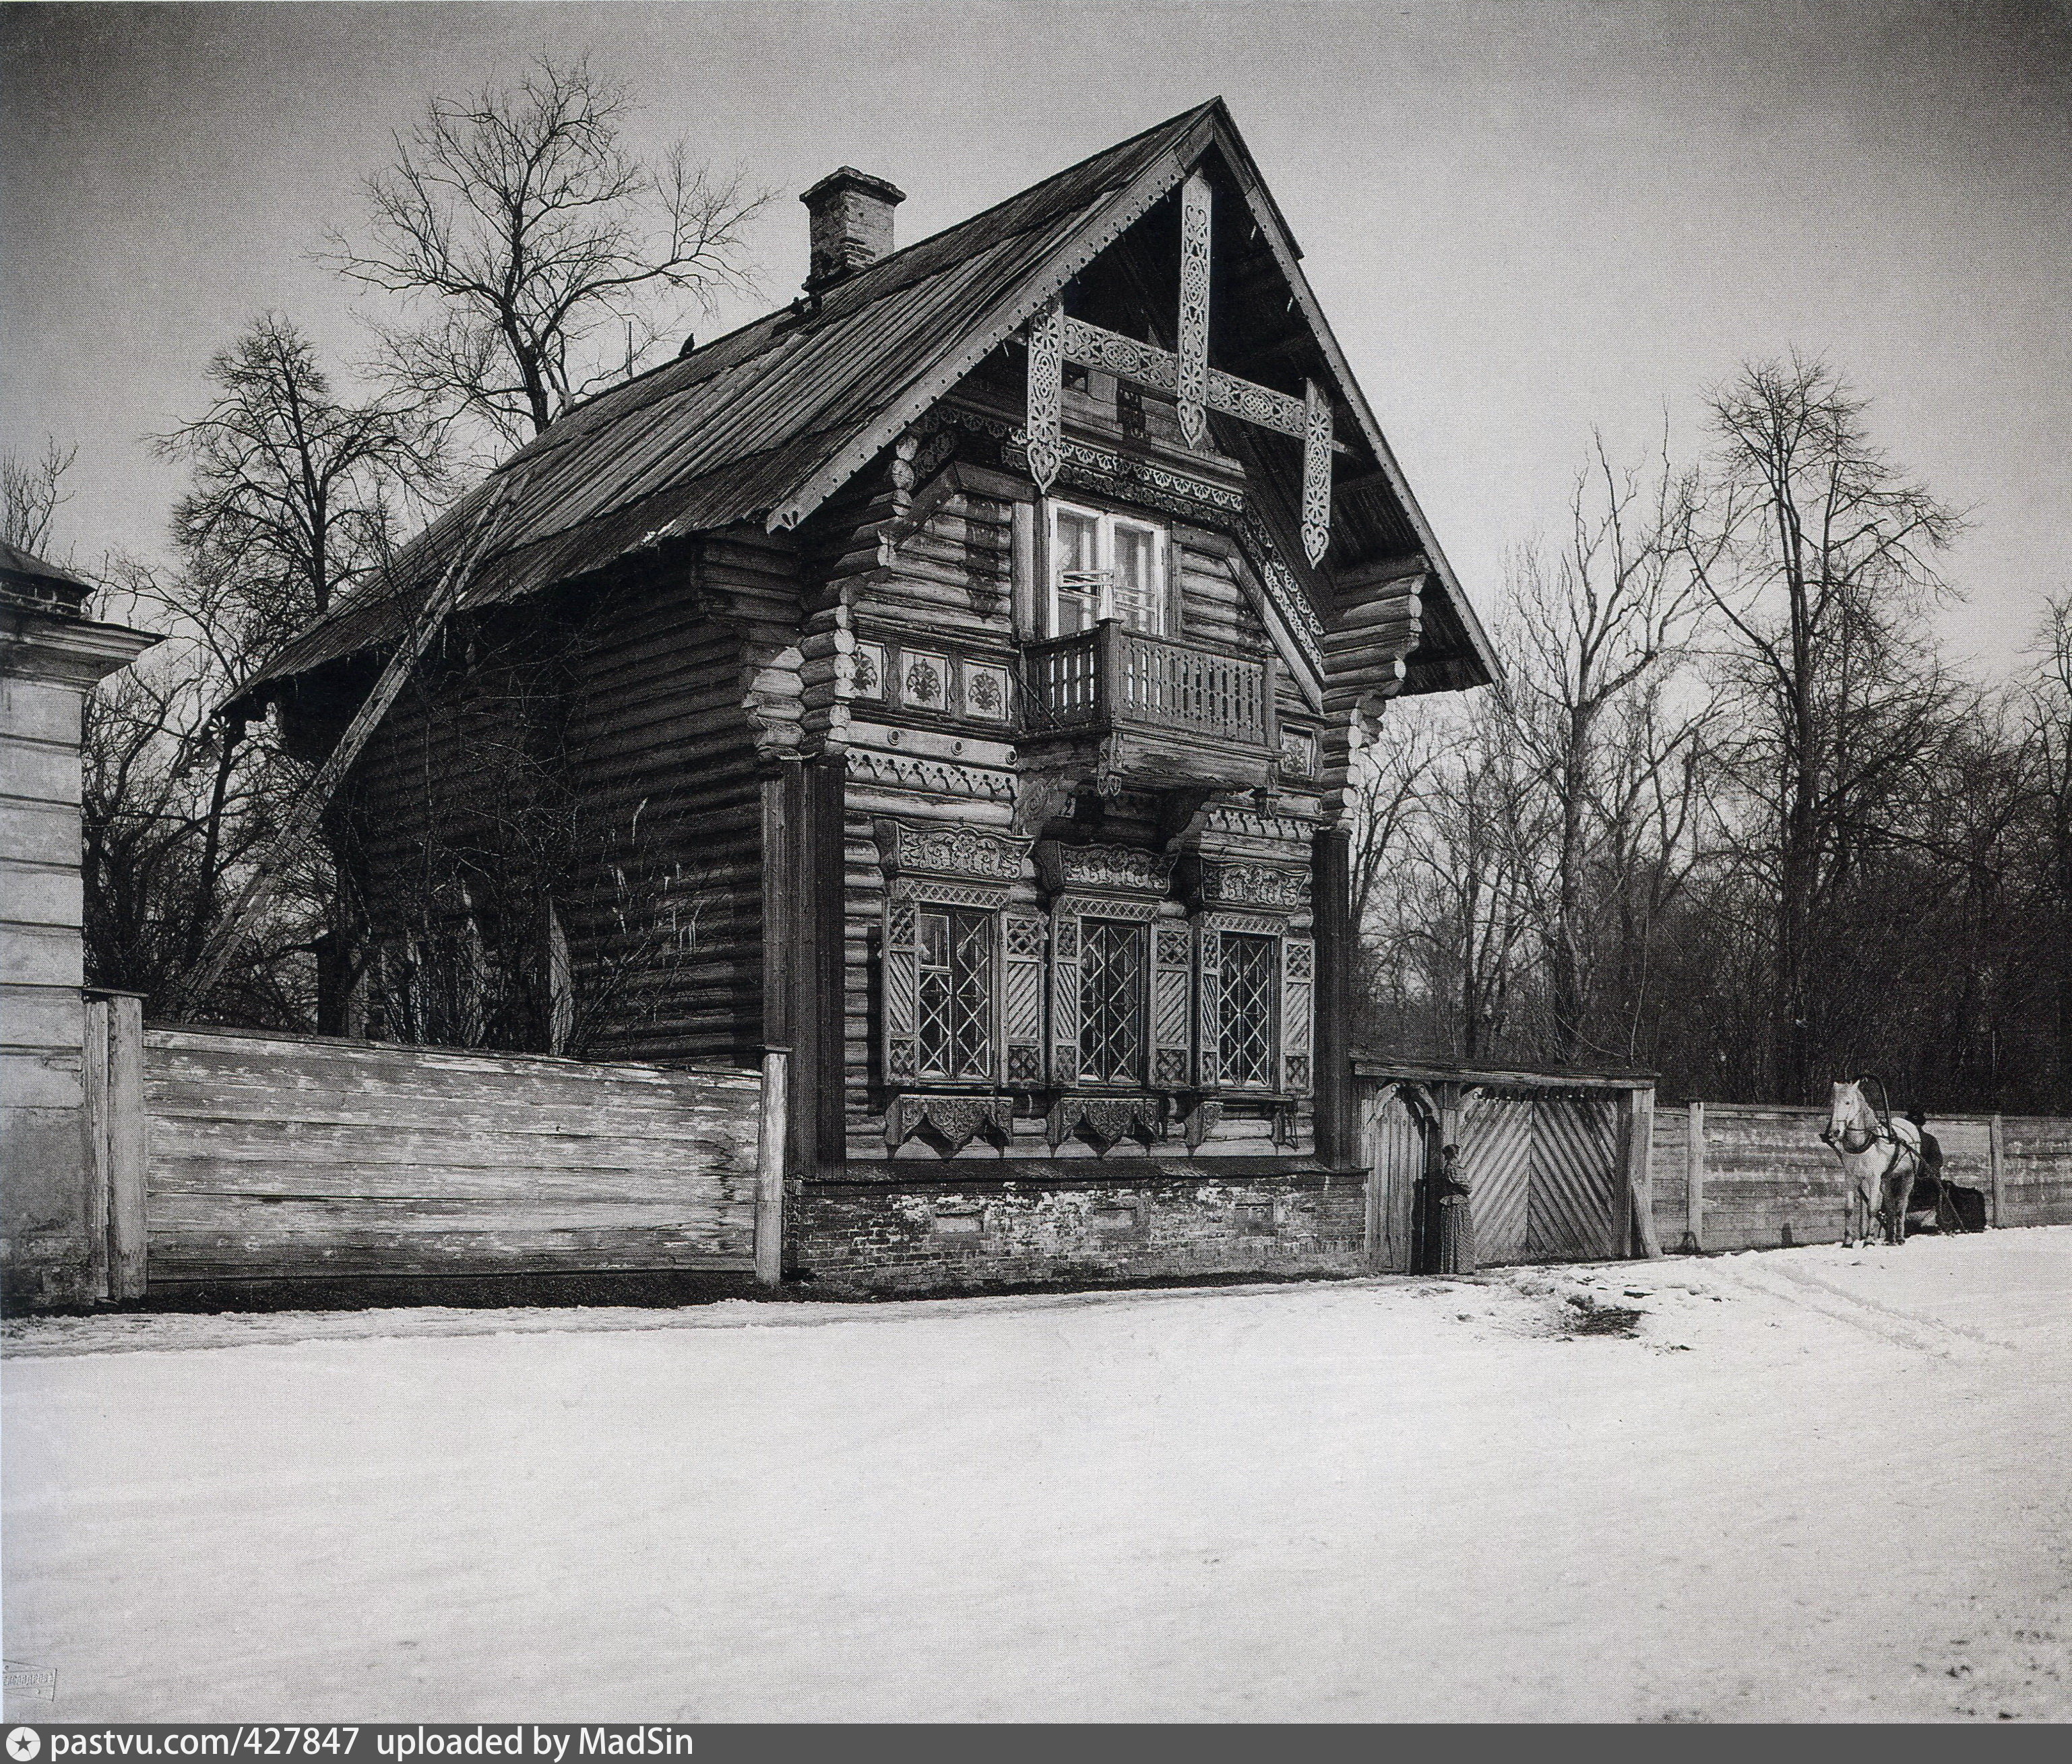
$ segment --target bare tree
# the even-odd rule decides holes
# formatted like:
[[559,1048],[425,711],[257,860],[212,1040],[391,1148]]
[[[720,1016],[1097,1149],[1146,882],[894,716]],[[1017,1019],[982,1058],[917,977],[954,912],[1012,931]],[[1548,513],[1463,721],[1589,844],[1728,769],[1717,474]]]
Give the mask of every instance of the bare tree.
[[[1684,663],[1706,600],[1688,554],[1692,479],[1674,472],[1664,455],[1651,476],[1615,467],[1597,436],[1589,466],[1572,488],[1565,541],[1551,561],[1537,549],[1521,553],[1513,565],[1511,644],[1516,654],[1507,691],[1518,742],[1552,808],[1554,830],[1536,907],[1547,960],[1550,1051],[1556,1059],[1573,1062],[1589,1049],[1593,983],[1605,911],[1624,909],[1623,931],[1637,933],[1631,886],[1646,854],[1649,826],[1668,832],[1672,800],[1688,794],[1692,772],[1673,782],[1679,758],[1688,760],[1711,708],[1701,701],[1674,712],[1682,697],[1668,677]],[[1631,970],[1630,952],[1622,942],[1613,947],[1621,969]]]
[[1770,1035],[1771,1079],[1782,1096],[1797,1100],[1811,1094],[1816,1038],[1812,983],[1823,902],[1846,881],[1864,820],[1921,734],[1929,697],[1919,691],[1920,656],[1900,620],[1948,589],[1934,561],[1962,527],[1959,517],[1893,464],[1868,438],[1864,403],[1830,366],[1794,356],[1783,361],[1752,363],[1710,401],[1720,454],[1709,501],[1694,519],[1686,558],[1730,634],[1729,659],[1749,734],[1740,776],[1769,822],[1762,835],[1774,859],[1774,1004]]
[[[287,318],[269,312],[255,320],[204,370],[212,397],[204,413],[154,440],[161,455],[189,466],[192,487],[173,513],[173,537],[184,561],[176,577],[134,571],[130,586],[196,653],[195,689],[214,694],[207,714],[241,689],[265,657],[388,559],[404,512],[449,487],[436,432],[413,409],[388,397],[356,401],[339,395],[306,336]],[[207,732],[214,768],[208,803],[199,821],[202,847],[193,868],[194,899],[186,916],[187,960],[195,960],[217,913],[228,863],[224,841],[244,724],[228,719]],[[176,746],[198,738],[166,722]]]
[[493,444],[518,445],[544,429],[570,401],[641,365],[680,320],[686,302],[708,308],[719,290],[743,283],[743,224],[768,198],[694,163],[680,141],[653,165],[635,158],[623,139],[631,106],[623,88],[582,61],[565,66],[542,57],[512,87],[487,88],[462,101],[437,98],[410,135],[395,137],[395,163],[368,179],[368,236],[360,245],[334,232],[325,261],[360,283],[401,297],[417,314],[407,323],[379,328],[388,372],[397,383],[485,427]]
[[43,453],[32,459],[11,454],[0,454],[0,539],[31,553],[42,556],[49,543],[56,509],[70,498],[62,487],[62,479],[76,460],[77,445],[61,448],[53,438],[47,438]]
[[2072,591],[2049,600],[2032,649],[2041,664],[2024,692],[2021,718],[2041,833],[2037,911],[2041,966],[2049,976],[2054,1059],[2054,1100],[2059,1108],[2072,1106]]
[[[165,575],[134,561],[116,557],[104,567],[97,605],[103,615],[165,632],[165,641],[88,697],[84,722],[83,820],[88,976],[94,983],[138,990],[162,1004],[191,964],[212,920],[225,878],[265,847],[299,774],[270,739],[242,742],[215,709],[232,682],[249,672],[250,659],[239,645],[240,620],[217,611],[232,597],[193,569]],[[272,911],[248,931],[240,964],[204,1008],[222,1020],[279,1027],[308,1027],[314,1001],[309,960],[331,890],[321,857],[314,855]]]
[[174,539],[185,555],[208,574],[220,614],[236,616],[246,653],[259,652],[328,610],[339,593],[386,560],[399,521],[413,500],[439,495],[450,484],[434,433],[413,409],[381,397],[357,403],[339,394],[306,336],[287,318],[269,312],[256,319],[205,368],[212,399],[204,413],[154,440],[161,456],[189,466],[193,487],[174,512]]

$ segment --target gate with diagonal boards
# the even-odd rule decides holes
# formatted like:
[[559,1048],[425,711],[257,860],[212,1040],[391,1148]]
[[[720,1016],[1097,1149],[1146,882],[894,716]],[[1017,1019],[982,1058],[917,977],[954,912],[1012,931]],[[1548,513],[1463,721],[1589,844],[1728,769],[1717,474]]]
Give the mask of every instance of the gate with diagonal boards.
[[1658,1254],[1647,1178],[1653,1108],[1652,1074],[1512,1068],[1356,1057],[1369,1178],[1367,1246],[1370,1264],[1379,1271],[1426,1272],[1436,1266],[1436,1223],[1445,1147],[1456,1148],[1449,1175],[1467,1188],[1478,1261],[1482,1265],[1602,1260]]

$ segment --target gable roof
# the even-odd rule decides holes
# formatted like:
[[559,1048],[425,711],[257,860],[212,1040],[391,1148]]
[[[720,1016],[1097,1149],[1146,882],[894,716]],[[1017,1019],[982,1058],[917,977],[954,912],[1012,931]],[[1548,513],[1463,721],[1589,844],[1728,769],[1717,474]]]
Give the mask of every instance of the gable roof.
[[468,540],[501,479],[521,475],[458,607],[478,607],[525,595],[698,532],[758,519],[775,529],[797,524],[1177,185],[1211,145],[1221,146],[1359,424],[1445,592],[1482,677],[1496,674],[1486,639],[1414,501],[1297,266],[1298,251],[1220,99],[1211,100],[1110,148],[958,224],[878,260],[807,302],[798,302],[570,409],[408,545],[380,584],[348,597],[273,657],[247,692],[382,644],[401,631],[418,593]]

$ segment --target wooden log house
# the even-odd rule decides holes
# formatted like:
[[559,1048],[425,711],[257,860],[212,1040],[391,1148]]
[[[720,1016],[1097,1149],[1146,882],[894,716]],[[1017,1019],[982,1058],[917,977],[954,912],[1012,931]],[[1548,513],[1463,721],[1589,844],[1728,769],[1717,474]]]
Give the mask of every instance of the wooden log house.
[[[314,755],[335,738],[432,582],[471,543],[481,552],[440,643],[355,767],[330,829],[363,917],[333,975],[335,1030],[429,1041],[423,999],[489,990],[535,1001],[510,1038],[560,1051],[588,988],[587,1050],[622,1059],[754,1061],[767,1046],[789,1048],[790,1264],[830,1282],[888,1288],[1112,1273],[1355,1266],[1363,1227],[1345,1021],[1352,956],[1344,809],[1349,767],[1392,696],[1473,688],[1494,677],[1489,646],[1303,277],[1298,247],[1220,99],[1171,119],[916,245],[891,249],[898,188],[845,167],[809,190],[810,271],[800,299],[572,409],[419,537],[384,588],[347,600],[285,650],[238,709],[276,705],[290,738]],[[491,934],[498,862],[437,894],[450,935],[423,935],[427,853],[455,817],[495,823],[522,799],[582,829],[534,920]],[[531,645],[523,693],[478,690],[481,660]],[[636,988],[596,983],[642,939],[663,953]],[[652,886],[627,894],[626,853]]]

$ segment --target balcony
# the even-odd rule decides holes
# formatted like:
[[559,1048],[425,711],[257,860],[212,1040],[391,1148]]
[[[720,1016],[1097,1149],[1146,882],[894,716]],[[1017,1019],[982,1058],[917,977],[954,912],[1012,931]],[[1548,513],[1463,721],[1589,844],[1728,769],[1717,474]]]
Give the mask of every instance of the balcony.
[[1274,706],[1274,664],[1271,659],[1244,655],[1209,644],[1153,635],[1107,619],[1088,631],[1026,646],[1023,753],[1033,767],[1073,770],[1136,787],[1260,788],[1272,782],[1280,748]]

